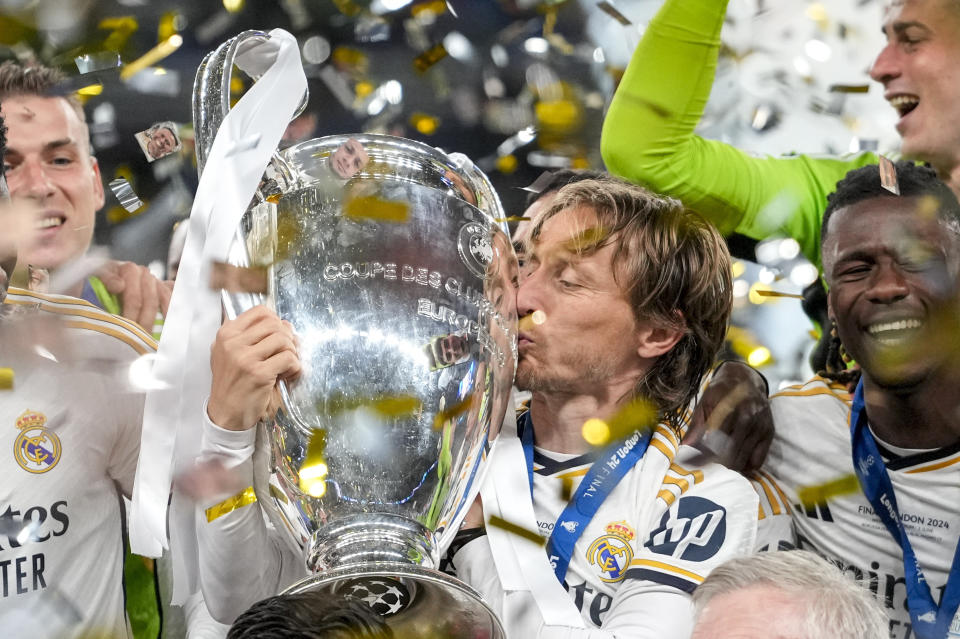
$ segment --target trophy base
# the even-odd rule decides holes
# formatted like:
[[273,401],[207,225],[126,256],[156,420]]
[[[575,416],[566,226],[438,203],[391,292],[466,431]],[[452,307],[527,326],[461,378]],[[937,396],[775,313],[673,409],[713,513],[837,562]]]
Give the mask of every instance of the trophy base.
[[410,564],[387,562],[347,566],[311,576],[287,588],[282,594],[295,594],[318,591],[366,603],[391,629],[395,637],[410,639],[504,639],[505,634],[499,619],[475,591],[465,584],[441,572]]

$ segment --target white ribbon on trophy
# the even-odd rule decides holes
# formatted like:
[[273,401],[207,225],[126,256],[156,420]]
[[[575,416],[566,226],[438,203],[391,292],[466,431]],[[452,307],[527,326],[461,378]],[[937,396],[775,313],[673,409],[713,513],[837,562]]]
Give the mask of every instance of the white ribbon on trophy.
[[174,492],[170,505],[170,540],[167,536],[167,506],[174,472],[192,462],[199,450],[205,398],[210,391],[209,351],[221,322],[221,293],[210,288],[210,264],[225,260],[240,221],[255,192],[269,160],[302,99],[307,86],[296,39],[284,30],[274,29],[267,40],[245,41],[236,57],[237,66],[252,76],[261,76],[223,120],[209,154],[193,204],[186,243],[153,371],[158,389],[147,393],[140,453],[134,488],[130,527],[131,551],[155,558],[170,547],[174,574],[173,604],[182,603],[197,587],[194,503]]

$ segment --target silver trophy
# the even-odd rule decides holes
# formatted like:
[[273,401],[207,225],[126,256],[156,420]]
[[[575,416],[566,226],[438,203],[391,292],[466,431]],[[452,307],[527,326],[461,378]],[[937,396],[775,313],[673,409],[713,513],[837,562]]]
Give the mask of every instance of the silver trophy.
[[[271,427],[261,426],[270,446],[269,475],[257,495],[273,519],[303,551],[311,576],[288,589],[287,593],[320,589],[364,600],[385,617],[398,636],[503,637],[501,623],[474,590],[436,569],[477,489],[488,450],[506,413],[516,360],[516,308],[513,288],[518,269],[498,198],[486,177],[463,156],[449,155],[416,141],[380,135],[329,136],[302,142],[275,154],[238,232],[229,260],[246,284],[223,294],[227,314],[232,317],[257,304],[267,304],[296,329],[304,372],[295,383],[281,386],[283,405]],[[238,46],[268,34],[248,31],[223,44],[201,63],[194,89],[194,119],[200,170],[228,107],[230,76]]]

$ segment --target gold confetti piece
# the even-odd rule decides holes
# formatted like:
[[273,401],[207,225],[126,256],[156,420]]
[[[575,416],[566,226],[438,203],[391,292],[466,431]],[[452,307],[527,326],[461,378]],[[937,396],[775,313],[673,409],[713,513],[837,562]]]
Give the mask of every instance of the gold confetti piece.
[[353,17],[361,13],[363,9],[352,0],[333,0],[334,5],[344,16]]
[[5,390],[13,389],[14,383],[14,372],[13,368],[3,367],[0,370],[0,389]]
[[547,541],[543,538],[537,532],[529,530],[521,526],[503,519],[497,516],[492,516],[487,524],[501,529],[509,533],[526,539],[540,546],[544,546]]
[[393,223],[405,223],[409,217],[409,207],[405,202],[390,201],[374,196],[352,197],[344,207],[345,217],[356,219],[368,219]]
[[831,498],[853,494],[860,490],[860,485],[856,474],[849,474],[819,485],[805,486],[798,488],[797,495],[803,507],[809,509],[825,503]]
[[772,362],[772,353],[766,346],[759,346],[751,351],[747,356],[747,363],[754,368],[762,367]]
[[572,495],[573,491],[573,479],[569,477],[563,477],[562,479],[560,495],[563,501],[569,501]]
[[852,85],[834,84],[829,87],[829,92],[838,93],[861,94],[869,93],[870,86],[866,84],[856,85]]
[[498,223],[505,223],[503,222],[511,223],[516,222],[529,221],[533,219],[529,217],[517,216],[510,216],[503,218],[496,218],[494,221]]
[[932,195],[923,195],[918,202],[917,212],[919,216],[929,220],[934,219],[940,208],[940,203],[936,196]]
[[103,85],[100,83],[96,83],[79,88],[76,92],[81,96],[86,97],[96,96],[102,94],[103,90]]
[[442,14],[447,10],[448,6],[446,0],[430,0],[414,4],[411,8],[411,16],[418,17],[425,13],[429,13],[435,16],[438,16]]
[[444,424],[469,410],[474,402],[472,394],[465,399],[436,414],[433,424],[434,430],[439,430]]
[[150,50],[144,55],[123,67],[120,72],[120,77],[123,81],[128,79],[140,71],[167,57],[177,50],[182,45],[183,39],[179,34],[174,34]]
[[618,21],[621,25],[628,26],[632,24],[630,20],[609,2],[602,1],[597,3],[597,7],[602,11]]
[[109,187],[125,210],[130,213],[134,213],[143,207],[143,203],[136,194],[126,178],[120,177],[109,182]]
[[635,430],[645,430],[653,428],[658,421],[659,411],[653,402],[645,398],[636,398],[624,406],[611,418],[606,420],[611,432],[611,439],[618,439],[627,435]]
[[440,119],[425,113],[419,112],[414,112],[410,117],[410,124],[419,132],[424,135],[431,135],[435,133],[438,128],[440,123]]
[[586,420],[582,427],[582,436],[585,441],[593,446],[602,446],[609,442],[610,438],[610,428],[607,423],[600,419],[596,418]]
[[564,248],[569,251],[578,254],[589,252],[598,248],[607,237],[606,231],[598,227],[591,227],[575,235],[564,243]]
[[226,10],[230,13],[238,13],[243,9],[245,4],[245,0],[223,0],[223,5]]
[[258,501],[252,486],[247,488],[242,492],[219,503],[206,509],[205,512],[208,523],[213,521],[233,511]]
[[215,290],[222,289],[232,292],[244,292],[265,294],[268,288],[267,281],[267,269],[260,267],[254,267],[246,268],[220,262],[214,262],[211,266],[210,287]]
[[888,158],[881,155],[879,159],[879,170],[882,187],[892,193],[899,196],[900,194],[895,164]]
[[495,168],[501,173],[508,175],[516,171],[519,165],[519,162],[516,156],[512,154],[502,156],[498,157],[495,163]]
[[102,19],[97,28],[112,31],[107,37],[103,44],[104,49],[112,51],[119,51],[123,49],[130,37],[138,28],[138,22],[133,16],[122,16],[120,17],[110,17]]
[[425,51],[416,57],[413,62],[414,67],[418,72],[423,73],[449,54],[442,43],[438,43],[429,49]]
[[355,410],[362,407],[367,407],[386,417],[398,417],[415,413],[423,407],[421,401],[413,395],[382,396],[374,398],[366,397],[349,397],[342,395],[336,395],[320,403],[319,409],[333,415],[347,411]]
[[559,99],[555,100],[542,100],[536,103],[534,110],[537,120],[541,127],[552,129],[571,130],[580,124],[582,117],[582,110],[578,104],[572,100],[566,99]]
[[159,20],[158,29],[158,42],[165,40],[179,31],[185,24],[184,18],[177,10],[165,12]]
[[803,299],[803,296],[800,294],[796,294],[764,289],[758,289],[756,292],[757,295],[764,297],[775,297],[782,298]]

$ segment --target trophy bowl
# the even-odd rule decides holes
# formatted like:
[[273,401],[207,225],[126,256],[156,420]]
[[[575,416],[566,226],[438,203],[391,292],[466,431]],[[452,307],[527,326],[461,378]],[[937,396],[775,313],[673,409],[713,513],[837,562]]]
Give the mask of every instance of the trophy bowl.
[[[504,216],[488,180],[467,160],[410,140],[379,135],[330,136],[297,144],[275,155],[261,188],[262,200],[246,212],[230,257],[233,265],[265,272],[266,294],[224,293],[229,316],[261,303],[269,305],[295,328],[303,371],[296,383],[281,386],[283,406],[267,433],[271,448],[269,495],[261,496],[304,551],[307,568],[315,574],[290,591],[321,588],[368,601],[379,614],[393,616],[407,637],[417,628],[433,632],[442,608],[449,632],[470,627],[469,636],[501,636],[499,622],[473,590],[436,570],[478,488],[484,460],[507,409],[516,360],[516,312],[514,288],[519,269],[512,245],[496,219]],[[405,604],[378,608],[371,592],[387,583]],[[362,158],[344,170],[343,156]]]
[[[257,498],[271,520],[303,554],[309,577],[285,591],[321,590],[367,602],[400,636],[503,637],[500,621],[474,590],[438,570],[442,552],[448,547],[478,491],[486,457],[507,410],[516,362],[517,316],[514,290],[519,270],[498,197],[486,177],[463,155],[446,153],[421,143],[392,136],[359,134],[311,139],[275,153],[236,234],[228,259],[240,284],[223,291],[224,308],[231,318],[260,303],[271,307],[296,330],[302,373],[293,384],[280,384],[282,407],[271,424],[260,423],[258,449],[269,449],[269,462],[255,470]],[[222,44],[201,62],[194,87],[194,123],[200,172],[229,106],[230,75],[243,50],[270,35],[250,30]]]

